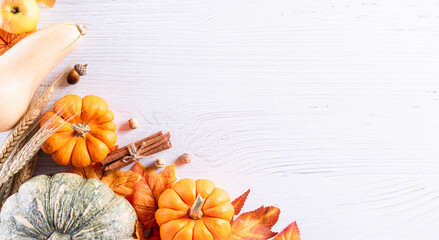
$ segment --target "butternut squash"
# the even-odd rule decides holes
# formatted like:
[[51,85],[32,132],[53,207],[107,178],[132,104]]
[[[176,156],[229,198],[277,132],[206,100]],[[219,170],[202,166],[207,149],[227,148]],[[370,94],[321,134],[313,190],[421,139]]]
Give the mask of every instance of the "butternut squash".
[[37,88],[58,63],[77,48],[86,32],[86,26],[83,24],[58,23],[32,34],[21,41],[0,57],[0,132],[8,130],[15,126],[26,111],[33,94]]

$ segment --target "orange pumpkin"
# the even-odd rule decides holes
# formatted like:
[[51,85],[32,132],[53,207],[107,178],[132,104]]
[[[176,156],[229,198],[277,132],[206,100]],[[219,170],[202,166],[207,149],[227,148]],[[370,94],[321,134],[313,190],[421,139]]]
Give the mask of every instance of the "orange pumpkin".
[[156,212],[156,220],[160,228],[160,236],[162,240],[175,240],[179,239],[192,240],[221,240],[225,239],[230,235],[231,227],[230,223],[234,214],[234,209],[230,202],[230,197],[226,191],[216,187],[212,181],[203,179],[195,181],[191,179],[182,179],[174,184],[172,188],[166,190],[160,195],[158,203],[159,208]]
[[56,101],[53,107],[53,111],[46,112],[43,116],[40,124],[42,128],[48,121],[52,127],[59,127],[55,133],[49,137],[47,141],[42,146],[43,151],[52,155],[53,159],[60,165],[72,165],[76,167],[84,167],[88,166],[93,162],[101,162],[109,154],[109,149],[113,147],[117,139],[117,135],[115,134],[116,126],[114,122],[114,115],[108,108],[107,102],[99,97],[90,95],[82,98],[76,95],[67,95]]

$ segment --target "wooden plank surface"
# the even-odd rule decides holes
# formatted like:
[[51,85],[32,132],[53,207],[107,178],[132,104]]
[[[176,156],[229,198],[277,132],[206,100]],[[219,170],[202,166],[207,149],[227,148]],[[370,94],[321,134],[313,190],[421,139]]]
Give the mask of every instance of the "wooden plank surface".
[[[89,73],[72,92],[84,96],[92,93],[106,99],[115,113],[118,126],[118,144],[123,146],[158,130],[171,131],[173,148],[159,155],[171,163],[184,151],[193,154],[193,164],[176,168],[178,177],[210,178],[235,197],[250,188],[252,192],[244,210],[252,210],[262,205],[275,205],[283,209],[275,230],[279,231],[296,219],[305,240],[337,240],[344,239],[367,240],[437,239],[439,219],[439,70],[439,2],[430,0],[361,0],[357,1],[343,0],[252,0],[178,0],[156,1],[149,0],[103,1],[58,0],[54,9],[42,8],[40,28],[62,21],[88,23],[89,31],[81,47],[55,70],[54,74],[71,61],[89,63]],[[47,155],[40,155],[36,174],[62,171]],[[126,122],[131,116],[141,120],[141,127],[134,131],[127,130]]]

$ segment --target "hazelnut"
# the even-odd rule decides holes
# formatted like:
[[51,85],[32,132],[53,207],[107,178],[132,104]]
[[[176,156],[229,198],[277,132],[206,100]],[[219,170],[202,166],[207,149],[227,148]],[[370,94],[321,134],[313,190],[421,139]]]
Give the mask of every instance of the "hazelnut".
[[191,155],[187,153],[182,154],[179,158],[179,161],[183,164],[187,164],[191,163]]
[[166,164],[165,160],[161,158],[157,158],[154,163],[157,168],[163,168],[167,165]]
[[129,126],[131,129],[135,129],[139,127],[139,121],[135,118],[131,118],[130,120],[129,118],[128,124],[129,122]]

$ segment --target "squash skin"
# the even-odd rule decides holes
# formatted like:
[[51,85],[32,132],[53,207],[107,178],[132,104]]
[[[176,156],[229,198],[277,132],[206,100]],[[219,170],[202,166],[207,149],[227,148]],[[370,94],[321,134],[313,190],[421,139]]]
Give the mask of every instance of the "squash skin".
[[103,240],[131,240],[137,218],[134,210],[127,200],[114,194],[110,188],[96,178],[87,180],[75,174],[69,173],[60,173],[51,177],[42,175],[33,178],[20,187],[19,192],[8,198],[3,207],[0,214],[1,221],[0,226],[0,240],[54,239],[61,239],[84,240],[88,239]]
[[[155,215],[157,223],[160,227],[160,236],[162,240],[174,240],[178,239],[197,240],[221,240],[226,239],[230,235],[231,229],[230,222],[234,215],[234,209],[230,202],[230,198],[227,192],[220,188],[216,188],[215,184],[211,180],[201,179],[195,181],[191,179],[183,179],[175,183],[173,187],[164,191],[160,196],[158,202],[159,209],[157,210]],[[202,208],[203,215],[200,219],[196,220],[189,217],[188,210],[192,206],[196,199],[199,194],[205,201]]]
[[33,94],[37,88],[46,77],[55,67],[60,62],[80,45],[83,36],[78,28],[75,24],[67,23],[57,23],[30,35],[10,49],[0,57],[0,132],[6,131],[14,127],[26,111]]

